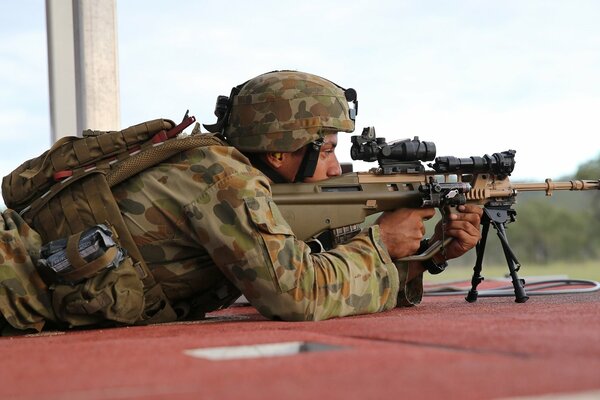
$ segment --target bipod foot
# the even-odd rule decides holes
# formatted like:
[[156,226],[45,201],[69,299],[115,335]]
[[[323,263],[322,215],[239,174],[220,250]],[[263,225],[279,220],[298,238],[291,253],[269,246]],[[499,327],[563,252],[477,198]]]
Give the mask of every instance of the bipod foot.
[[484,276],[473,276],[472,281],[472,287],[469,291],[465,299],[467,302],[472,303],[476,302],[478,298],[478,293],[477,288],[480,283],[484,280]]
[[465,299],[467,302],[472,303],[476,302],[478,297],[478,291],[476,290],[470,289]]
[[[513,279],[513,284],[515,291],[515,302],[518,303],[525,303],[529,298],[526,293],[524,287],[525,281],[522,279],[517,278],[517,282],[516,283]],[[516,276],[516,272],[515,270],[515,274]]]

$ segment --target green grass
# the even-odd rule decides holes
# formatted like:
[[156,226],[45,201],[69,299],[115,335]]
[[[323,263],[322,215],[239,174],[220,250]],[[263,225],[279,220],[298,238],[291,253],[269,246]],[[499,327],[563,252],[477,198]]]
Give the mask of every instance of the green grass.
[[[600,281],[600,261],[587,261],[585,262],[560,262],[544,265],[523,264],[518,273],[520,278],[524,278],[538,276],[565,276],[572,279],[583,279]],[[425,274],[425,282],[437,283],[449,281],[462,280],[470,280],[473,270],[473,266],[457,265],[450,264],[446,271],[438,275]],[[487,265],[483,264],[482,275],[488,279],[495,278],[502,278],[508,276],[508,267],[505,265]]]

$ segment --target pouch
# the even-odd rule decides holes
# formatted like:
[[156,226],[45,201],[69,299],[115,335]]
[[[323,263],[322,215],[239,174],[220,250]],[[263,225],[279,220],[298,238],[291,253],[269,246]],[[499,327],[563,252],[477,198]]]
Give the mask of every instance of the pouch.
[[40,259],[37,264],[37,270],[50,288],[53,307],[56,317],[72,326],[84,326],[94,324],[104,324],[108,321],[125,324],[134,324],[140,317],[144,308],[144,296],[143,285],[132,260],[116,241],[114,232],[104,224],[100,224],[64,239],[52,241],[42,247]]

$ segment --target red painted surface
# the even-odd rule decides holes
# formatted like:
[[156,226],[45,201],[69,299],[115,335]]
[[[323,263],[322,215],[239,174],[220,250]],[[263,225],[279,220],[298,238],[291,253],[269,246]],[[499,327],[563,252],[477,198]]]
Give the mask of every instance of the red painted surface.
[[[585,294],[532,297],[526,304],[515,304],[511,298],[481,298],[477,303],[468,304],[460,297],[427,297],[420,306],[373,315],[345,318],[319,322],[294,323],[266,321],[251,307],[235,307],[210,315],[208,320],[193,323],[83,331],[0,339],[0,399],[131,399],[135,398],[216,399],[360,399],[409,398],[484,399],[600,390],[600,292]],[[343,346],[341,350],[301,354],[293,356],[213,362],[184,355],[185,350],[203,347],[243,345],[287,341],[310,341]]]

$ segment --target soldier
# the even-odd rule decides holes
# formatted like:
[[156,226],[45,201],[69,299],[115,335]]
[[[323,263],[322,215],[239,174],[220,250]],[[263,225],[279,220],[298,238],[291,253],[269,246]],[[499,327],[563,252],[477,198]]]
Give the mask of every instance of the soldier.
[[[267,318],[287,320],[316,320],[388,310],[398,305],[413,305],[421,301],[423,273],[443,271],[446,260],[437,256],[425,265],[417,262],[394,264],[394,260],[423,251],[426,244],[423,221],[434,216],[434,209],[400,209],[382,214],[375,223],[346,242],[326,251],[315,253],[305,242],[298,240],[273,201],[270,186],[273,182],[317,181],[340,175],[340,167],[335,152],[339,132],[353,132],[356,107],[350,109],[348,101],[356,103],[356,94],[320,77],[302,72],[280,71],[261,75],[234,88],[229,97],[222,97],[217,109],[218,122],[206,128],[223,138],[222,145],[200,146],[182,152],[135,175],[111,188],[126,225],[153,277],[152,286],[144,287],[131,261],[80,281],[45,283],[35,270],[41,239],[15,211],[5,211],[0,222],[0,331],[11,327],[23,330],[51,327],[122,324],[139,324],[201,318],[208,312],[229,306],[242,294]],[[481,209],[473,206],[462,206],[445,225],[445,235],[456,238],[446,247],[445,258],[456,258],[473,248],[478,241]],[[76,260],[81,257],[67,244],[67,258]],[[432,239],[442,237],[442,225],[438,224]],[[58,206],[70,207],[64,199]]]
[[[210,311],[227,306],[242,294],[266,317],[287,320],[316,320],[388,310],[398,305],[416,304],[421,300],[424,266],[416,262],[397,268],[392,261],[418,252],[424,235],[423,221],[434,216],[434,209],[401,209],[383,214],[375,224],[345,243],[323,253],[312,253],[307,244],[297,239],[273,201],[270,188],[272,182],[316,181],[340,175],[340,167],[335,152],[339,132],[352,132],[354,128],[354,109],[350,109],[346,96],[355,101],[355,92],[345,90],[326,79],[302,72],[278,71],[261,75],[233,89],[229,98],[223,98],[218,108],[219,122],[206,128],[221,133],[231,146],[214,146],[197,148],[185,152],[128,180],[113,190],[129,228],[151,270],[181,318],[197,318]],[[446,235],[456,238],[446,249],[446,258],[458,258],[478,242],[481,208],[473,206],[461,206],[461,213],[452,216],[446,227]],[[442,268],[446,260],[436,259],[427,268]],[[435,237],[441,236],[441,226],[437,225]]]

